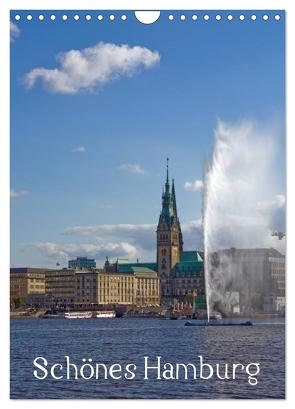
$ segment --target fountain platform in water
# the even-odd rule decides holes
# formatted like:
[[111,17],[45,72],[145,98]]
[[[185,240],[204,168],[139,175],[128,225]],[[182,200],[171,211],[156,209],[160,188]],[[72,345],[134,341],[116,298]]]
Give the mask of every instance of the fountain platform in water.
[[233,322],[215,321],[207,321],[191,322],[189,321],[185,323],[185,326],[197,326],[201,327],[208,326],[251,326],[254,324],[250,321],[238,322]]

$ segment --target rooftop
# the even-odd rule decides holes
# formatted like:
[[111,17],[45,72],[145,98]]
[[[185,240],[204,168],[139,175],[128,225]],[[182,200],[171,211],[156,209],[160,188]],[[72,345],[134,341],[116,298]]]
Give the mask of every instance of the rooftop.
[[203,258],[198,251],[182,251],[180,255],[180,262],[203,262]]
[[146,262],[148,263],[121,263],[123,264],[118,263],[117,266],[117,271],[119,272],[126,273],[136,271],[144,271],[149,272],[147,271],[153,272],[157,271],[157,264],[155,263],[150,263]]

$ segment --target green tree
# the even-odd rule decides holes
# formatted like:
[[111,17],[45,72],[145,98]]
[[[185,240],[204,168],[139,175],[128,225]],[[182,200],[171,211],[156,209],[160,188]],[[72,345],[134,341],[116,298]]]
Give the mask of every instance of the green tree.
[[185,297],[186,301],[187,302],[193,304],[194,298],[192,293],[187,293]]
[[12,299],[13,305],[14,303],[15,308],[18,308],[25,305],[25,302],[23,298],[20,297],[16,297]]

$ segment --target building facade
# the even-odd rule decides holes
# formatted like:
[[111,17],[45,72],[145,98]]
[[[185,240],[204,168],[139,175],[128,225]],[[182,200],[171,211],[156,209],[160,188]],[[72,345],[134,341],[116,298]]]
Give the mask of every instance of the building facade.
[[274,281],[275,289],[276,296],[279,297],[284,298],[285,296],[285,256],[281,254],[275,250],[275,254],[271,253],[268,259],[270,271],[271,276]]
[[156,272],[146,267],[138,266],[131,264],[124,263],[123,269],[118,259],[107,272],[105,269],[90,271],[77,271],[75,275],[76,277],[76,291],[75,304],[84,305],[94,304],[103,305],[113,304],[143,306],[158,306],[160,302],[159,289],[159,280]]
[[76,291],[76,277],[77,269],[70,269],[64,268],[59,270],[47,270],[45,274],[45,289],[46,297],[45,301],[47,306],[54,306],[58,305],[62,306],[67,305],[73,305],[75,301]]
[[71,269],[75,269],[84,270],[82,269],[88,270],[94,268],[96,268],[96,263],[95,259],[89,259],[86,257],[77,257],[77,258],[73,260],[69,260],[68,264],[68,268]]
[[[283,311],[285,304],[285,256],[278,251],[272,248],[242,249],[230,248],[232,249],[221,250],[213,254],[211,261],[214,267],[222,274],[227,277],[232,276],[231,280],[227,280],[227,285],[225,291],[239,294],[239,307],[241,312],[266,312],[273,313]],[[226,311],[232,307],[224,305]],[[232,275],[231,271],[235,272]]]
[[97,302],[104,305],[111,304],[132,305],[136,305],[135,288],[136,288],[135,277],[131,272],[123,274],[119,273],[107,273],[103,272],[98,275],[98,293]]
[[41,304],[44,302],[45,292],[45,274],[46,270],[38,268],[30,268],[28,267],[24,268],[10,268],[10,299],[13,304],[17,299],[22,302],[26,304]]
[[201,252],[193,251],[182,251],[180,255],[180,260],[175,266],[172,272],[173,291],[173,295],[178,297],[187,295],[187,293],[197,292],[204,293],[203,261],[203,255]]
[[83,270],[75,272],[75,285],[76,287],[74,301],[75,304],[86,305],[93,304],[97,303],[98,291],[98,272],[93,270],[90,271]]
[[48,307],[73,307],[76,305],[84,306],[89,305],[112,305],[117,304],[121,305],[148,306],[159,306],[160,302],[159,283],[158,273],[150,268],[155,264],[146,263],[150,266],[137,263],[135,264],[123,262],[119,259],[107,269],[97,269],[87,270],[69,269],[65,268],[57,270],[46,270],[35,268],[27,268],[11,269],[10,276],[10,291],[11,303],[16,302],[17,299],[24,304],[36,304]]

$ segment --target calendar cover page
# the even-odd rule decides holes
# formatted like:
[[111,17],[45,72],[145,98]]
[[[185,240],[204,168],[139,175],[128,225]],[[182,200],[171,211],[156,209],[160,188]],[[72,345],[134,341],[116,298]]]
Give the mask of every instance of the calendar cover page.
[[146,12],[94,10],[12,10],[10,14],[11,225],[10,312],[10,397],[17,399],[285,399],[285,13],[280,10],[219,10]]

